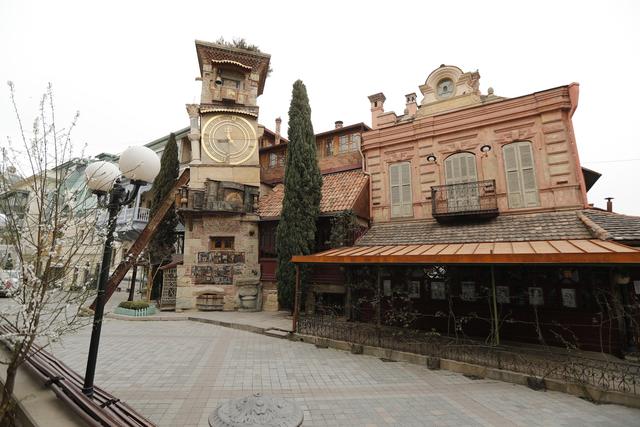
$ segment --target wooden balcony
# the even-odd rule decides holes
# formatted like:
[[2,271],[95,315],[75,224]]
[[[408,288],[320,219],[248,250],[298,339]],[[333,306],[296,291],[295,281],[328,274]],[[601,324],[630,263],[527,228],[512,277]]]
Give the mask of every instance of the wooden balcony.
[[495,180],[486,180],[473,182],[436,186],[431,187],[432,209],[432,216],[440,222],[447,222],[467,218],[489,218],[497,216],[499,214],[496,195]]
[[213,181],[208,181],[204,189],[195,189],[184,187],[178,196],[178,200],[179,212],[183,214],[214,213],[255,213],[257,209],[257,205],[259,193],[258,187],[229,182]]

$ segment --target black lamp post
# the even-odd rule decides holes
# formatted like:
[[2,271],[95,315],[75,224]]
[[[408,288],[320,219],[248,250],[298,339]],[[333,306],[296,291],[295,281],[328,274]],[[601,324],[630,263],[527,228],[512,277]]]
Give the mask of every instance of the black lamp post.
[[[102,261],[99,278],[94,317],[85,377],[82,392],[89,397],[93,396],[94,389],[93,385],[105,304],[104,297],[108,280],[112,254],[112,247],[117,218],[120,208],[129,204],[136,199],[139,188],[147,182],[153,181],[160,168],[160,162],[156,154],[150,149],[146,147],[133,147],[128,149],[120,156],[120,170],[115,165],[105,162],[96,162],[88,166],[85,173],[88,186],[98,198],[98,206],[108,208],[107,234],[104,245]],[[119,180],[121,173],[132,181],[134,188],[128,193]]]

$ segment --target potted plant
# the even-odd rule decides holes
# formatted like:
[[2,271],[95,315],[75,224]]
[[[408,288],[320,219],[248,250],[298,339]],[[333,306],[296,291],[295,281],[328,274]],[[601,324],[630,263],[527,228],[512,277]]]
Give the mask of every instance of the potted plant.
[[146,316],[150,315],[155,314],[155,308],[156,307],[145,301],[122,301],[114,311],[115,314],[119,314],[133,316]]

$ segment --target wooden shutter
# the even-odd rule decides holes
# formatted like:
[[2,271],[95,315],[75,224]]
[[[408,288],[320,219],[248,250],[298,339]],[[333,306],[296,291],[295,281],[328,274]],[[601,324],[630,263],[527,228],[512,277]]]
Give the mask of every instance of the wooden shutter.
[[412,206],[411,183],[411,171],[409,163],[405,163],[400,165],[401,174],[400,172],[402,190],[401,194],[402,196],[402,216],[412,216]]
[[525,207],[537,206],[539,205],[538,194],[536,183],[532,149],[530,142],[522,142],[517,144],[517,146],[519,153],[520,171],[522,179],[522,187]]
[[411,172],[410,163],[393,164],[389,167],[390,181],[390,195],[391,217],[411,216],[413,214],[412,209],[411,180]]
[[524,141],[503,146],[503,152],[507,185],[508,203],[510,208],[519,208],[530,207],[539,205],[538,193],[535,178],[535,171],[531,142]]
[[475,182],[477,181],[477,174],[475,160],[475,156],[470,153],[460,153],[448,157],[445,161],[445,180],[447,185],[460,183]]

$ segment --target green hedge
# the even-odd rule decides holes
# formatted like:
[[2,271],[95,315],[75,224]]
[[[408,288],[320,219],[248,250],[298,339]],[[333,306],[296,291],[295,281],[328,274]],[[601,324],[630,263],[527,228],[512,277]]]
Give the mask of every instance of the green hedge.
[[148,302],[142,301],[124,301],[119,304],[119,308],[120,307],[132,310],[139,310],[143,309],[148,308],[150,304]]

